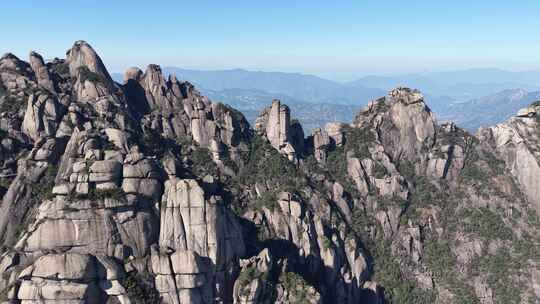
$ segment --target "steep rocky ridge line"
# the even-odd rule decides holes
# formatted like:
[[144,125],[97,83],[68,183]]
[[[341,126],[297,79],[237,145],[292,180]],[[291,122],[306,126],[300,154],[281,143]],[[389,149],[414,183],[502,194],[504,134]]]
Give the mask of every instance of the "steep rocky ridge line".
[[540,298],[539,222],[538,170],[539,106],[535,103],[507,122],[472,135],[453,124],[438,125],[421,92],[400,87],[369,103],[352,124],[330,123],[305,138],[301,124],[290,120],[290,108],[276,100],[260,114],[252,130],[240,112],[202,96],[190,83],[164,76],[159,66],[150,64],[144,72],[137,67],[126,70],[123,84],[114,83],[97,53],[85,41],[77,41],[67,53],[67,58],[44,62],[39,54],[32,52],[27,63],[8,53],[0,59],[0,193],[2,197],[0,208],[0,300],[9,303],[483,303],[533,303]]

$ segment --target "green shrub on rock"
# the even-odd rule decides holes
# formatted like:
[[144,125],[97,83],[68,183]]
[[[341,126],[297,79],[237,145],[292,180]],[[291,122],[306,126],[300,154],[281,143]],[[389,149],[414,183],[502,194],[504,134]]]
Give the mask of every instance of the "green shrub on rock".
[[480,208],[478,209],[468,209],[463,211],[463,215],[464,219],[463,224],[464,231],[468,233],[474,233],[487,240],[492,240],[496,239],[509,240],[513,239],[513,233],[511,229],[506,226],[501,215],[487,208]]
[[55,178],[57,174],[57,168],[54,164],[49,164],[39,182],[33,185],[31,192],[31,196],[35,203],[39,203],[45,200],[50,200],[55,196],[52,192],[55,182]]
[[534,102],[529,106],[535,107],[540,106],[540,100]]
[[161,303],[161,298],[159,292],[155,288],[153,283],[154,281],[154,277],[149,275],[145,275],[135,272],[128,272],[125,277],[120,280],[121,285],[126,289],[127,295],[131,303],[140,304],[154,304]]
[[369,148],[376,139],[372,131],[368,128],[351,128],[346,137],[346,151],[353,151],[355,156],[360,159],[369,158],[371,157],[371,153],[369,152]]
[[71,200],[88,200],[97,201],[109,198],[116,200],[122,200],[125,196],[125,192],[121,188],[107,189],[100,189],[90,188],[87,194],[83,194],[79,193],[73,194],[68,198]]
[[105,85],[106,81],[103,76],[91,71],[87,66],[80,66],[78,69],[79,75],[79,79],[81,82],[85,82],[87,80],[94,83],[101,83]]
[[384,295],[388,303],[403,304],[425,304],[434,303],[437,294],[430,290],[424,290],[420,288],[414,283],[407,279],[401,272],[402,267],[391,251],[391,246],[388,240],[378,239],[369,248],[374,259],[373,271],[374,275],[373,279],[384,287]]
[[54,62],[56,63],[51,63],[50,68],[51,72],[56,74],[62,77],[66,77],[69,76],[69,66],[67,63],[63,62]]
[[280,186],[287,185],[291,185],[295,188],[299,189],[304,179],[300,171],[287,159],[272,147],[262,136],[254,136],[250,145],[250,152],[246,157],[244,167],[239,170],[238,179],[242,184],[251,185],[260,182],[266,182],[272,180],[278,182]]
[[282,272],[279,277],[278,281],[288,293],[289,297],[288,300],[293,304],[309,304],[309,292],[310,284],[301,276],[295,273],[291,272]]

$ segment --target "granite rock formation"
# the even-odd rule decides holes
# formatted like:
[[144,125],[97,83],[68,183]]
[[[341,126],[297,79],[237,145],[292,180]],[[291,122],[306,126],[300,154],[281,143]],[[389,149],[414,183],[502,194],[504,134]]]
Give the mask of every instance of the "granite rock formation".
[[97,53],[85,41],[76,42],[65,57],[46,62],[34,51],[26,62],[9,53],[0,58],[0,303],[467,303],[533,303],[540,298],[540,261],[538,257],[540,229],[539,105],[535,103],[505,123],[470,134],[452,123],[439,125],[420,91],[398,87],[362,110],[352,124],[330,123],[307,137],[287,106],[276,100],[260,114],[252,130],[240,112],[202,96],[193,85],[172,75],[165,76],[158,65],[127,69],[122,84],[114,82]]

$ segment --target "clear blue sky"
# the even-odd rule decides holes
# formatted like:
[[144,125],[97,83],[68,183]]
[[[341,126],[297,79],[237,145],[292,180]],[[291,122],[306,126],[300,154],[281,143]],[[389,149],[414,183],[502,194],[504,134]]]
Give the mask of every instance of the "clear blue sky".
[[26,59],[29,51],[35,49],[46,58],[62,57],[75,40],[83,39],[92,44],[112,71],[121,71],[132,65],[145,66],[149,63],[199,69],[241,68],[263,70],[294,71],[339,77],[346,75],[373,73],[395,73],[457,69],[477,67],[496,67],[515,70],[540,69],[540,0],[456,0],[452,1],[426,0],[391,1],[387,0],[321,1],[317,0],[285,1],[244,0],[240,1],[206,0],[180,1],[131,1],[123,0],[91,1],[78,0],[48,1],[2,0],[0,15],[0,53],[11,52]]

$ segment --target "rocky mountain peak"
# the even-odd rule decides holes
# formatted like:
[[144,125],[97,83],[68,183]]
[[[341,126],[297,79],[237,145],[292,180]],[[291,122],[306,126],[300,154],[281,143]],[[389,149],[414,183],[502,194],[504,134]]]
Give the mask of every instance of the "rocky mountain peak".
[[160,65],[150,64],[147,68],[142,78],[142,85],[146,92],[147,92],[148,100],[151,109],[159,108],[166,108],[170,106],[171,101],[169,96],[167,96],[168,90],[167,84],[162,72]]
[[144,75],[144,77],[149,84],[151,83],[164,86],[165,80],[164,76],[163,75],[162,70],[160,66],[156,64],[149,64],[146,69]]
[[[18,57],[11,53],[5,53],[0,59],[0,71],[3,72],[5,78],[9,74],[16,74],[24,76],[28,78],[32,77],[31,69],[29,64],[19,59]],[[15,77],[14,75],[10,77]]]
[[517,179],[519,185],[532,203],[536,210],[540,214],[540,180],[540,138],[537,133],[540,128],[540,102],[535,102],[526,108],[519,110],[516,116],[505,122],[489,128],[481,128],[478,132],[478,136],[481,142],[491,147],[500,158],[504,159],[507,167]]
[[404,87],[399,87],[394,89],[389,92],[388,97],[390,103],[395,102],[400,102],[408,105],[417,103],[424,102],[424,97],[422,93],[418,90]]
[[273,147],[285,155],[291,161],[296,160],[301,153],[303,148],[304,134],[301,125],[295,123],[291,128],[290,108],[286,105],[282,104],[280,100],[273,100],[271,106],[264,109],[256,120],[254,128],[258,134],[268,139],[268,140]]
[[55,90],[54,85],[47,67],[44,61],[42,56],[36,52],[32,51],[29,56],[30,65],[35,74],[35,77],[38,83],[38,85],[50,92],[54,92]]
[[4,53],[0,58],[0,60],[7,60],[11,58],[14,59],[18,59],[13,53],[7,52],[8,53]]
[[126,71],[123,84],[113,83],[99,57],[86,42],[76,42],[65,58],[45,63],[39,54],[30,53],[29,64],[10,55],[0,59],[0,302],[17,303],[243,303],[438,303],[528,303],[540,297],[539,223],[538,216],[540,140],[538,133],[538,102],[507,122],[471,135],[452,123],[438,125],[419,91],[401,87],[368,104],[352,124],[330,123],[305,139],[301,124],[291,118],[291,109],[276,99],[264,110],[252,130],[242,114],[223,103],[216,103],[199,93],[191,83],[164,76],[159,65],[149,65],[145,72],[133,67]]
[[81,73],[86,74],[86,71],[82,71],[81,69],[87,69],[90,73],[94,73],[103,78],[102,80],[106,86],[112,86],[113,81],[101,59],[92,47],[86,42],[81,40],[74,43],[71,49],[67,53],[67,57],[66,62],[69,66],[70,73],[73,78],[81,78]]
[[132,80],[136,82],[140,82],[143,76],[143,72],[140,68],[136,67],[131,67],[126,70],[126,71],[123,78],[124,80],[124,84],[126,84],[129,82],[128,81]]
[[419,91],[401,87],[389,92],[387,96],[371,102],[367,105],[366,109],[358,114],[353,125],[360,128],[367,127],[375,129],[378,138],[387,149],[394,159],[404,158],[414,160],[424,145],[431,145],[435,137],[436,127],[436,123],[435,116],[424,102],[423,96]]
[[[17,56],[12,53],[8,53],[10,52],[4,54],[0,57],[0,61],[3,62],[10,63],[15,65],[15,64],[20,62],[21,61]],[[15,66],[12,67],[15,68]]]

